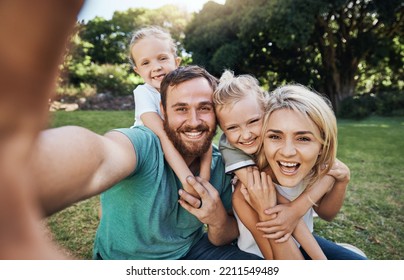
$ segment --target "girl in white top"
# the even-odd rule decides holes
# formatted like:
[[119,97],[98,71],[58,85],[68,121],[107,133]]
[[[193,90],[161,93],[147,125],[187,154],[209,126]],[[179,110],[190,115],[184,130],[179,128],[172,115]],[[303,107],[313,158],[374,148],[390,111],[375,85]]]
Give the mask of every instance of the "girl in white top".
[[[159,138],[167,161],[180,180],[185,190],[194,196],[199,197],[195,190],[187,183],[186,178],[193,175],[184,161],[166,134],[163,125],[162,116],[160,108],[161,98],[159,90],[161,82],[166,75],[180,66],[181,58],[176,55],[177,50],[176,45],[170,34],[159,27],[152,26],[137,30],[133,35],[130,44],[130,60],[134,71],[144,80],[145,84],[137,86],[133,92],[135,101],[135,121],[134,126],[142,125],[147,127],[153,131]],[[201,158],[201,166],[199,176],[207,180],[210,179],[211,149]]]
[[[289,203],[289,210],[277,214],[276,218],[272,220],[281,225],[285,222],[291,224],[292,230],[288,233],[283,231],[281,227],[275,225],[275,232],[269,235],[271,239],[263,238],[263,233],[257,229],[256,224],[259,220],[260,214],[264,214],[265,209],[272,207],[276,204],[276,197],[268,198],[271,203],[256,211],[249,203],[249,198],[244,186],[248,185],[248,173],[245,167],[255,164],[255,157],[261,142],[261,133],[268,97],[264,91],[260,88],[257,80],[249,75],[242,75],[235,77],[231,71],[225,71],[222,76],[218,87],[214,94],[214,104],[220,127],[225,134],[221,136],[219,147],[223,155],[228,173],[235,173],[240,182],[236,185],[233,196],[233,205],[239,226],[240,234],[238,241],[240,249],[260,255],[268,259],[281,259],[288,258],[287,254],[274,253],[269,241],[275,238],[279,242],[284,242],[289,240],[290,233],[297,239],[312,259],[322,259],[326,258],[311,233],[313,229],[310,213],[313,202],[322,197],[334,184],[334,178],[328,176],[321,178],[310,190],[303,187],[299,188],[298,192],[290,196],[282,191],[283,187],[278,186],[279,202],[286,203],[299,197],[295,202]],[[307,224],[300,218],[304,216]],[[270,194],[276,194],[273,189]],[[289,211],[294,213],[284,214]],[[251,173],[249,177],[254,178]],[[272,180],[268,177],[268,181]]]

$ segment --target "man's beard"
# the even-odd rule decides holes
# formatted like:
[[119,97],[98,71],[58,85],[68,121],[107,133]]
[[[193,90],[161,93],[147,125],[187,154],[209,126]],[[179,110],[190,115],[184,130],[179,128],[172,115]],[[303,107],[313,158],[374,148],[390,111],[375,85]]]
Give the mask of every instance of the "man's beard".
[[204,123],[199,125],[196,127],[185,126],[181,127],[176,130],[170,128],[167,118],[164,122],[164,129],[166,132],[168,137],[172,142],[175,147],[183,157],[199,157],[206,153],[210,147],[213,139],[216,133],[216,125],[210,133],[208,133],[206,137],[200,141],[195,141],[191,143],[187,143],[182,140],[180,136],[182,132],[190,132],[194,130],[201,131],[205,131],[209,132],[209,126]]

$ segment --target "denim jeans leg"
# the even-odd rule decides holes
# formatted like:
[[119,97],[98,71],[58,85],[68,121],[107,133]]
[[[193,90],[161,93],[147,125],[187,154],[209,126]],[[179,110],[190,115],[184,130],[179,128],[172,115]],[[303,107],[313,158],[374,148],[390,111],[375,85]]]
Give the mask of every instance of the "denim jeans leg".
[[253,254],[248,253],[241,250],[235,245],[216,246],[211,243],[210,242],[206,233],[205,233],[202,238],[198,241],[182,259],[185,260],[258,260],[263,259]]
[[[328,240],[317,235],[313,234],[316,240],[326,256],[328,260],[367,260],[367,258],[341,246],[334,242]],[[311,259],[303,249],[301,247],[301,250],[303,254],[306,259]]]

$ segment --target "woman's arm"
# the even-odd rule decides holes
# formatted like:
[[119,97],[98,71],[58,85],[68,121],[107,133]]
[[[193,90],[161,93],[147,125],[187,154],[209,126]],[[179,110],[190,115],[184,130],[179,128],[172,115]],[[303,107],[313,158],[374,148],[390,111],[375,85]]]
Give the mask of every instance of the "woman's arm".
[[328,175],[333,176],[336,181],[334,185],[323,197],[317,204],[319,205],[314,208],[319,217],[325,220],[330,221],[335,217],[340,210],[344,201],[347,187],[350,180],[350,171],[348,167],[344,163],[337,159],[328,173]]

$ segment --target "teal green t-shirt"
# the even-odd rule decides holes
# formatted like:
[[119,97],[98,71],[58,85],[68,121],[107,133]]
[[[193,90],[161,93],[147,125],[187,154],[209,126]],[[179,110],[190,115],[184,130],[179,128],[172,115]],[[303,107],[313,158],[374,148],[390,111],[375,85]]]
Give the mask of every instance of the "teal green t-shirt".
[[[158,137],[147,128],[141,126],[128,129],[118,129],[131,140],[137,155],[137,165],[132,175],[123,180],[101,195],[102,217],[96,235],[94,250],[94,258],[98,254],[104,259],[116,259],[120,260],[129,259],[178,259],[185,255],[189,250],[201,237],[203,233],[203,224],[194,216],[181,207],[178,202],[178,191],[182,186],[176,175],[165,160]],[[210,182],[218,191],[226,210],[231,210],[231,192],[230,177],[225,175],[223,162],[218,149],[214,146],[212,155],[211,176]]]

